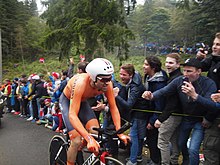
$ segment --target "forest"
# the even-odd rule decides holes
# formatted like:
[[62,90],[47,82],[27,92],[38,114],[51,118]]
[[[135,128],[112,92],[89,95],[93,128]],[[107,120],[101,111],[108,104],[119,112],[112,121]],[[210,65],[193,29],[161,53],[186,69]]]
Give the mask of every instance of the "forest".
[[112,54],[121,61],[135,55],[147,55],[146,52],[147,45],[154,44],[156,49],[154,53],[159,54],[158,49],[162,47],[172,47],[173,45],[180,46],[184,48],[191,47],[198,43],[205,43],[211,47],[214,34],[220,30],[220,0],[145,0],[144,5],[137,5],[135,0],[41,0],[42,5],[46,6],[46,10],[40,15],[38,11],[36,0],[0,0],[0,27],[2,39],[2,54],[3,68],[10,60],[14,63],[30,63],[36,60],[43,56],[49,56],[60,61],[67,59],[71,56],[77,57],[82,53],[88,61],[96,57],[101,57]]

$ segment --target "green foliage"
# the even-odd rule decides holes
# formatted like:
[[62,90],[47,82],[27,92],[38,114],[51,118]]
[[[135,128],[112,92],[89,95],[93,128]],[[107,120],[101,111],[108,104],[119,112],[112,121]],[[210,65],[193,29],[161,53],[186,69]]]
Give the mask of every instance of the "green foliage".
[[60,0],[58,1],[48,1],[48,10],[41,16],[48,21],[47,22],[51,29],[51,33],[47,35],[46,42],[45,41],[47,48],[55,47],[58,43],[61,49],[60,59],[63,56],[68,56],[70,49],[74,47],[84,52],[88,60],[92,59],[95,51],[101,47],[105,47],[108,51],[112,51],[115,46],[119,47],[127,52],[128,50],[128,46],[127,41],[132,37],[132,33],[127,27],[122,9],[120,5],[117,1],[99,0],[94,0],[90,1],[86,0],[72,0],[68,1]]
[[167,37],[168,38],[167,34],[167,29],[169,29],[170,25],[170,18],[168,13],[166,9],[162,8],[157,8],[154,13],[150,16],[148,23],[147,22],[145,30],[146,34],[147,39],[148,37],[148,42],[155,42],[155,41],[160,43],[166,41]]
[[[0,26],[2,34],[2,46],[3,60],[17,58],[15,59],[20,60],[22,59],[18,57],[24,57],[25,59],[25,55],[29,55],[35,52],[35,53],[39,51],[39,44],[40,43],[36,44],[37,40],[36,38],[40,38],[40,36],[36,36],[36,34],[41,35],[36,32],[40,30],[43,31],[43,30],[40,25],[40,22],[34,26],[38,28],[37,30],[35,27],[35,33],[32,32],[32,27],[33,26],[29,27],[28,26],[30,22],[29,21],[33,16],[37,17],[37,9],[35,0],[25,0],[24,2],[15,0],[9,0],[5,1],[0,1]],[[36,39],[32,40],[29,38],[34,38]]]
[[135,12],[128,19],[129,28],[130,27],[134,33],[136,37],[136,45],[141,45],[138,43],[155,42],[167,45],[167,44],[171,45],[175,43],[176,44],[184,46],[192,46],[198,42],[203,42],[208,44],[211,46],[214,34],[220,30],[220,24],[219,20],[220,10],[220,0],[203,0],[202,3],[195,3],[195,0],[147,0],[144,6],[137,7]]

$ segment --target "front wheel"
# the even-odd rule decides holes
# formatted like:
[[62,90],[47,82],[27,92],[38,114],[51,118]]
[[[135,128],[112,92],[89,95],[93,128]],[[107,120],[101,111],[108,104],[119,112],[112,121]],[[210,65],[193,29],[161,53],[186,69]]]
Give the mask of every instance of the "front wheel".
[[[105,157],[105,165],[124,165],[124,163],[120,162],[120,161],[112,157]],[[92,163],[92,165],[103,165],[98,158],[97,160],[96,158],[95,162]]]
[[66,165],[67,157],[68,144],[64,139],[62,136],[56,135],[51,139],[49,147],[49,164],[52,165]]

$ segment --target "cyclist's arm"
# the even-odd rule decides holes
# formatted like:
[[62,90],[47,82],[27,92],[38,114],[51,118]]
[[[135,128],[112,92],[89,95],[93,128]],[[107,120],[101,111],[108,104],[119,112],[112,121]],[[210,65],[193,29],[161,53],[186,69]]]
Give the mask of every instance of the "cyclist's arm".
[[110,108],[111,115],[116,129],[117,130],[121,128],[121,122],[120,115],[118,109],[116,105],[115,98],[113,92],[113,87],[112,83],[109,83],[108,87],[107,88],[107,92],[105,94],[107,98]]

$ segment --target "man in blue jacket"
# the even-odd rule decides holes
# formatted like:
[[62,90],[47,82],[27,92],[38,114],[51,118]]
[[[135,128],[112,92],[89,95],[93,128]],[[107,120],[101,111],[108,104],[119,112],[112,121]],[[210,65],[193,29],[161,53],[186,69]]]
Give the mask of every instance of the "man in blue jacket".
[[125,85],[126,91],[119,94],[119,88],[114,88],[114,91],[117,105],[118,105],[121,117],[126,119],[131,120],[132,124],[130,131],[131,142],[130,157],[126,165],[136,165],[137,163],[142,161],[142,153],[143,143],[146,131],[147,115],[147,113],[136,111],[132,111],[132,108],[142,109],[146,109],[147,103],[148,101],[144,100],[141,96],[145,89],[140,75],[137,71],[136,73],[134,66],[131,64],[125,64],[120,67],[120,76],[121,82]]
[[[163,96],[168,96],[173,93],[177,92],[182,106],[183,113],[187,114],[189,116],[184,117],[182,122],[180,126],[179,145],[181,151],[183,156],[183,164],[198,165],[199,163],[199,151],[201,143],[204,137],[204,128],[209,127],[211,122],[215,119],[214,111],[207,111],[207,107],[205,106],[205,102],[210,101],[211,94],[217,91],[216,85],[214,81],[207,77],[201,76],[201,64],[199,60],[194,58],[189,58],[191,59],[187,59],[183,65],[183,76],[178,77],[165,87],[157,91],[152,94],[152,93],[148,91],[143,93],[143,97],[147,99],[157,99]],[[191,134],[191,139],[190,144],[188,149],[187,147],[187,142],[190,136]]]

